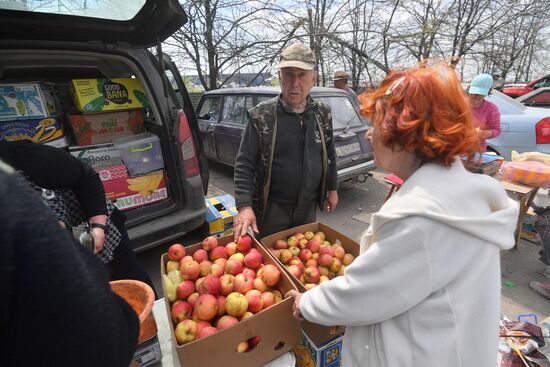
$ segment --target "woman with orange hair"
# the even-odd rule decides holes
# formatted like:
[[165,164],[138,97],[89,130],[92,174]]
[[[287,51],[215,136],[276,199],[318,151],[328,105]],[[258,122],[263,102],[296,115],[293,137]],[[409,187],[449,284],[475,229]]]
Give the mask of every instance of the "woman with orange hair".
[[323,283],[302,294],[292,291],[287,295],[295,297],[295,316],[323,325],[345,325],[342,359],[342,366],[389,366],[412,367],[494,366],[496,360],[500,303],[500,250],[512,248],[514,241],[513,234],[518,212],[516,203],[509,199],[499,182],[489,176],[470,173],[464,167],[459,156],[472,156],[479,148],[472,120],[472,114],[453,69],[442,65],[393,72],[387,76],[378,90],[360,96],[362,113],[373,121],[373,128],[367,132],[367,138],[372,142],[377,166],[404,178],[404,185],[372,216],[371,225],[361,238],[361,254],[345,270],[344,275]]

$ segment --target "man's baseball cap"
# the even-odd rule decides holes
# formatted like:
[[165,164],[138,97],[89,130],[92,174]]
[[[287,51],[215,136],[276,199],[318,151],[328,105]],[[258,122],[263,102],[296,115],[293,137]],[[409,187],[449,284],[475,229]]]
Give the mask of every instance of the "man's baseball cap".
[[470,85],[468,92],[469,94],[487,96],[489,92],[493,85],[493,77],[488,74],[480,74],[475,76]]
[[348,79],[349,77],[349,75],[344,71],[336,71],[332,79],[334,81],[345,79]]
[[275,67],[278,69],[289,67],[293,67],[302,69],[307,70],[313,70],[316,66],[315,57],[311,49],[298,42],[284,49],[280,57],[279,64]]

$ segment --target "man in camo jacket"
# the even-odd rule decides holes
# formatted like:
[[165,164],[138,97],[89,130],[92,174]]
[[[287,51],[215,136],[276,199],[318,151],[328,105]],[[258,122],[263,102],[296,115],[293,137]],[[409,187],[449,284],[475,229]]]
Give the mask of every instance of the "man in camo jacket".
[[235,241],[250,228],[263,237],[276,232],[315,221],[317,204],[321,210],[334,211],[338,202],[337,188],[338,183],[330,107],[318,101],[314,101],[309,94],[317,79],[315,58],[311,49],[298,42],[283,50],[278,66],[282,92],[276,97],[259,104],[248,111],[248,121],[236,159],[234,183],[238,213],[235,223]]

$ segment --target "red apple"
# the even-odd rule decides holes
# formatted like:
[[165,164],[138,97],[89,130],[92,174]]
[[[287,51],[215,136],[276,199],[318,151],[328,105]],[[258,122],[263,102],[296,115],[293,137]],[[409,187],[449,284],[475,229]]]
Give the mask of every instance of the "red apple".
[[224,247],[226,247],[227,255],[230,256],[234,255],[237,251],[237,246],[235,242],[230,242]]
[[312,240],[309,240],[306,246],[309,249],[313,252],[319,252],[320,247],[321,245],[321,241],[314,239],[310,239]]
[[274,245],[274,248],[277,249],[287,249],[289,246],[287,242],[283,240],[277,240]]
[[324,266],[319,266],[318,268],[320,275],[323,275],[328,276],[330,272],[329,268]]
[[345,251],[343,247],[339,246],[335,246],[334,248],[333,246],[333,256],[339,259],[339,260],[343,260],[343,259],[345,255]]
[[240,238],[237,244],[237,248],[240,252],[244,253],[248,253],[248,252],[251,248],[252,238],[246,234]]
[[327,254],[331,256],[331,257],[334,256],[334,248],[331,246],[321,246],[319,250],[319,254]]
[[225,315],[220,318],[216,324],[216,327],[220,330],[230,327],[238,323],[239,321],[236,317],[229,315]]
[[212,264],[211,262],[206,260],[199,263],[200,272],[199,273],[201,277],[205,277],[206,275],[210,274],[210,271]]
[[254,284],[253,282],[254,278],[247,276],[243,273],[236,275],[235,277],[233,285],[234,285],[234,291],[235,291],[244,295],[245,294],[250,290],[254,288]]
[[275,304],[275,296],[273,292],[266,291],[261,294],[261,298],[262,298],[264,304],[264,308],[267,308],[274,304]]
[[172,321],[176,324],[183,320],[187,319],[191,316],[193,307],[187,302],[183,301],[177,301],[172,305],[171,310],[171,317]]
[[221,291],[221,283],[220,278],[217,277],[213,275],[207,275],[200,284],[198,288],[197,289],[200,295],[206,294],[219,295]]
[[199,264],[208,259],[208,254],[206,250],[202,249],[199,249],[195,251],[192,256],[194,260],[198,262]]
[[185,280],[178,285],[176,289],[176,294],[178,299],[183,300],[187,300],[187,299],[191,294],[195,292],[195,286],[194,282],[189,280]]
[[264,292],[268,290],[269,287],[267,285],[261,278],[256,278],[253,280],[254,288],[256,289],[260,291],[260,292]]
[[219,330],[214,327],[210,326],[203,328],[198,334],[197,339],[201,339],[208,336],[213,334],[217,332]]
[[318,231],[316,232],[314,237],[317,236],[319,236],[321,238],[321,242],[326,240],[326,238],[325,233],[321,231]]
[[245,276],[249,278],[254,279],[257,275],[255,271],[249,268],[244,268],[242,272]]
[[255,269],[259,267],[262,262],[262,256],[260,252],[254,249],[253,249],[249,251],[249,252],[244,258],[244,265],[249,268]]
[[318,260],[319,265],[321,266],[330,267],[330,266],[332,263],[333,258],[331,255],[327,254],[320,254]]
[[287,241],[287,243],[289,247],[294,246],[298,246],[299,244],[300,239],[299,239],[295,236],[290,236]]
[[203,329],[207,327],[211,327],[212,326],[210,322],[208,321],[200,321],[198,322],[197,323],[197,333],[198,335],[201,331]]
[[206,251],[210,251],[219,245],[218,244],[217,238],[210,236],[209,236],[202,241],[202,248]]
[[306,283],[316,283],[319,281],[320,275],[318,268],[312,267],[307,267],[304,271],[304,276]]
[[228,260],[225,258],[219,258],[215,260],[214,260],[213,264],[217,264],[218,265],[222,268],[225,269],[226,265]]
[[255,336],[249,339],[248,340],[249,345],[250,349],[252,349],[258,345],[261,341],[261,337],[259,336]]
[[229,259],[226,264],[225,271],[226,273],[234,275],[237,275],[243,272],[243,264],[237,260],[233,259]]
[[199,263],[193,260],[184,263],[180,263],[180,272],[183,280],[193,280],[197,279],[200,273],[200,268]]
[[197,336],[197,324],[194,320],[187,319],[178,323],[175,329],[175,336],[178,344],[183,344],[194,340]]
[[210,251],[210,259],[213,261],[219,258],[227,258],[227,250],[226,248],[221,246],[217,246]]
[[279,270],[275,266],[271,264],[267,264],[261,269],[263,270],[262,279],[269,286],[275,286],[278,282],[280,278],[281,275]]
[[251,313],[256,313],[262,310],[263,308],[263,301],[261,296],[262,294],[259,290],[253,289],[252,289],[245,294],[248,304],[248,311],[253,312]]
[[303,271],[304,265],[304,264],[300,258],[296,257],[295,257],[291,259],[288,265],[295,265],[299,267],[301,271]]
[[305,248],[301,250],[299,254],[299,258],[304,262],[305,262],[311,258],[312,258],[312,251],[306,248]]
[[[298,266],[296,265],[289,265],[287,268],[288,271],[295,277],[299,279],[302,273],[302,272]],[[257,279],[259,279],[258,277]]]
[[194,311],[196,312],[198,319],[203,320],[210,320],[216,316],[217,312],[218,303],[217,299],[214,295],[208,294],[200,295],[195,304]]
[[221,294],[225,296],[226,296],[232,292],[233,292],[234,282],[234,276],[230,274],[225,274],[220,278],[221,286]]
[[168,258],[173,261],[178,261],[182,259],[185,254],[185,247],[181,244],[178,243],[171,245],[168,250]]
[[186,263],[190,262],[194,260],[192,256],[190,255],[185,255],[180,261],[180,267],[185,263]]
[[187,301],[193,308],[199,296],[199,294],[198,292],[193,292],[187,299]]
[[211,265],[210,271],[211,275],[213,275],[219,278],[220,277],[224,274],[224,267],[223,267],[220,265],[215,263]]
[[305,264],[304,263],[305,267],[307,267],[311,266],[318,267],[318,261],[312,258],[308,260],[307,260]]
[[222,316],[226,313],[225,306],[226,301],[226,297],[222,295],[218,295],[217,298],[218,303],[218,307],[217,316]]

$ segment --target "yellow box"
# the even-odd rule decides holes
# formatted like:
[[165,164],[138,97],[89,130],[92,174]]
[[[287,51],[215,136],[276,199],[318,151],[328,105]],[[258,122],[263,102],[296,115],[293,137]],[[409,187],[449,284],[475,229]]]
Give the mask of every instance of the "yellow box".
[[113,79],[75,79],[71,80],[70,87],[71,93],[76,107],[83,113],[92,113],[133,109],[148,107],[149,105],[143,86],[139,80],[134,78],[117,78]]

